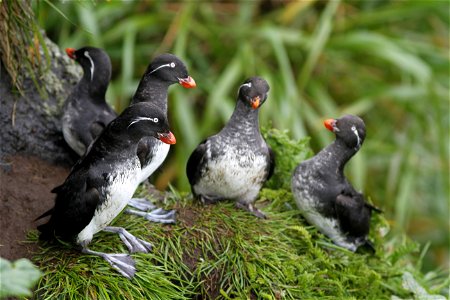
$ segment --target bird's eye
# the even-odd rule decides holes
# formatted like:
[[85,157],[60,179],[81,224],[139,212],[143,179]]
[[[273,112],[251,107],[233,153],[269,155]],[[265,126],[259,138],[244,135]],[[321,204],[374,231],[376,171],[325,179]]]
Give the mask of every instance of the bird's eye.
[[170,65],[171,68],[174,68],[176,64],[173,62],[171,62]]
[[157,123],[159,122],[159,119],[155,117],[153,120],[156,124]]

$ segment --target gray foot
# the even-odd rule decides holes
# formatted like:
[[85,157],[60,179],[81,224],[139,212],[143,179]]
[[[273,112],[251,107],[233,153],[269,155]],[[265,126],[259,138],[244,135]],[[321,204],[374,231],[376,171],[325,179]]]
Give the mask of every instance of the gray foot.
[[153,203],[144,198],[132,198],[128,203],[128,205],[133,207],[139,210],[144,211],[149,211],[153,210],[157,208]]
[[175,214],[175,210],[173,210],[167,211],[161,208],[157,208],[149,212],[146,212],[129,209],[125,210],[126,213],[135,215],[143,217],[149,221],[158,223],[169,224],[174,224],[176,221]]
[[129,279],[133,278],[136,271],[135,264],[134,260],[127,254],[108,254],[91,250],[83,247],[82,251],[83,253],[93,255],[99,256],[105,259],[113,268],[117,270],[120,274]]
[[138,238],[133,235],[123,228],[119,227],[115,227],[110,226],[103,228],[103,230],[108,232],[117,233],[121,239],[128,249],[130,253],[147,253],[152,250],[152,245],[148,242]]
[[217,197],[202,195],[198,195],[197,197],[200,202],[205,205],[215,204],[224,199],[221,197]]
[[262,219],[266,219],[267,217],[265,214],[251,204],[236,202],[236,207],[242,209],[243,209],[251,213],[257,217]]

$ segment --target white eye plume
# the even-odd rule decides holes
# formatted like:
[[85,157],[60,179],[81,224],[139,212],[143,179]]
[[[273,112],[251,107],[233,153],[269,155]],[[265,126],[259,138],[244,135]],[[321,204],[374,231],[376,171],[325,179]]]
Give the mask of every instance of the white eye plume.
[[159,119],[155,117],[156,118],[142,117],[138,117],[136,118],[129,124],[127,128],[128,128],[132,125],[138,122],[143,121],[150,121],[156,123],[160,122],[159,121]]
[[87,57],[89,60],[91,64],[90,73],[91,71],[91,80],[92,82],[93,78],[95,67],[93,60],[90,56],[88,52],[89,51],[85,51],[84,53],[85,57]]
[[245,86],[251,88],[252,86],[251,82],[247,82],[249,83],[245,83],[240,86],[241,89],[244,85]]
[[148,74],[151,74],[162,68],[168,67],[173,68],[175,68],[176,64],[173,62],[167,64],[161,65],[153,70],[154,71],[152,71]]
[[357,138],[357,142],[356,149],[359,149],[361,146],[361,140],[359,136],[358,132],[355,126],[352,126],[351,129],[356,136]]

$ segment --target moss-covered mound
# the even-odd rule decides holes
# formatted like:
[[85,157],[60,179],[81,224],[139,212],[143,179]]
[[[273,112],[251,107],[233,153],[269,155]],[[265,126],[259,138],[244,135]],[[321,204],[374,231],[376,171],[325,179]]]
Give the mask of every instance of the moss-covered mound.
[[[406,238],[387,237],[388,225],[382,214],[372,217],[371,238],[377,250],[375,255],[368,253],[353,253],[335,246],[313,227],[308,225],[296,209],[289,188],[290,173],[297,161],[304,159],[311,154],[306,141],[291,142],[284,131],[269,130],[264,135],[277,154],[278,167],[275,177],[261,193],[257,204],[269,217],[265,220],[258,219],[246,212],[235,208],[233,202],[225,202],[215,205],[203,206],[193,201],[190,195],[180,195],[175,190],[165,196],[164,206],[177,209],[177,223],[173,225],[154,224],[137,217],[123,214],[117,218],[114,225],[124,227],[136,236],[150,241],[154,246],[153,252],[148,254],[133,254],[138,270],[133,280],[125,279],[110,267],[107,262],[95,256],[83,255],[70,247],[60,244],[42,245],[34,260],[45,274],[39,284],[35,295],[40,299],[259,299],[307,299],[325,297],[336,299],[389,299],[393,296],[404,298],[417,297],[435,297],[428,294],[442,293],[448,282],[444,274],[434,273],[425,275],[420,272],[421,260],[427,248],[419,246]],[[98,233],[91,244],[91,250],[125,253],[126,249],[116,234]],[[143,188],[137,193],[141,196],[149,196],[148,189]],[[34,231],[29,238],[35,242],[38,236]]]

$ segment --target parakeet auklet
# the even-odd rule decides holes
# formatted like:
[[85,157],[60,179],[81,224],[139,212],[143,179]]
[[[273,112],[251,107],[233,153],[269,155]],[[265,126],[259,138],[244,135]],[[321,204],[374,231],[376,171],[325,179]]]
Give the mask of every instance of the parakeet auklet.
[[[181,84],[184,88],[192,88],[197,87],[194,79],[190,76],[184,63],[177,57],[171,54],[163,54],[156,57],[147,68],[132,99],[132,103],[146,102],[152,103],[160,108],[167,118],[167,104],[168,89],[170,85],[177,83]],[[152,137],[145,137],[139,142],[138,151],[138,155],[142,162],[142,171],[140,175],[140,182],[145,181],[162,163],[165,159],[170,149],[170,145],[164,143],[159,140]],[[141,210],[154,210],[150,213],[146,213],[133,210],[126,210],[130,213],[142,216],[152,221],[161,222],[159,221],[170,222],[170,220],[163,218],[159,220],[154,218],[155,210],[156,207],[150,202],[145,199],[134,198],[130,201],[129,205]]]
[[269,85],[265,80],[259,77],[252,77],[244,82],[239,88],[236,107],[230,119],[226,125],[219,133],[204,140],[192,153],[187,163],[187,174],[194,196],[204,202],[214,202],[225,199],[235,199],[238,207],[243,208],[261,218],[265,218],[264,214],[256,208],[253,205],[264,182],[271,177],[274,167],[274,154],[263,138],[259,129],[258,112],[261,105],[266,101]]
[[143,161],[137,154],[139,141],[145,136],[151,136],[169,144],[173,144],[177,141],[171,132],[165,115],[159,108],[149,103],[139,103],[130,106],[118,117],[110,123],[95,141],[91,144],[86,153],[73,167],[70,174],[62,185],[55,188],[52,192],[56,193],[55,206],[37,219],[50,215],[50,220],[45,224],[38,226],[41,240],[50,240],[56,237],[65,240],[74,241],[81,246],[83,253],[101,256],[123,275],[130,279],[135,273],[134,261],[128,254],[107,254],[88,250],[87,245],[91,242],[93,235],[102,230],[118,233],[131,252],[147,252],[152,248],[150,244],[133,236],[124,229],[115,227],[107,227],[110,222],[121,212],[131,198],[140,182],[140,174]]
[[292,179],[292,190],[297,206],[308,222],[314,225],[337,245],[355,252],[359,246],[365,245],[373,249],[372,245],[367,239],[370,227],[371,210],[380,211],[365,201],[363,195],[355,190],[347,180],[344,174],[344,167],[349,160],[361,147],[366,135],[365,126],[363,120],[356,116],[346,115],[338,119],[329,119],[324,122],[326,128],[336,134],[336,140],[313,157],[299,164],[295,170]]
[[66,52],[69,57],[75,60],[82,66],[84,74],[81,80],[73,89],[71,93],[66,100],[63,110],[62,125],[62,129],[64,138],[67,143],[78,155],[82,156],[88,147],[92,142],[101,132],[117,115],[109,105],[105,102],[105,95],[111,76],[111,64],[110,59],[107,53],[101,49],[92,47],[84,47],[77,50],[67,47]]

